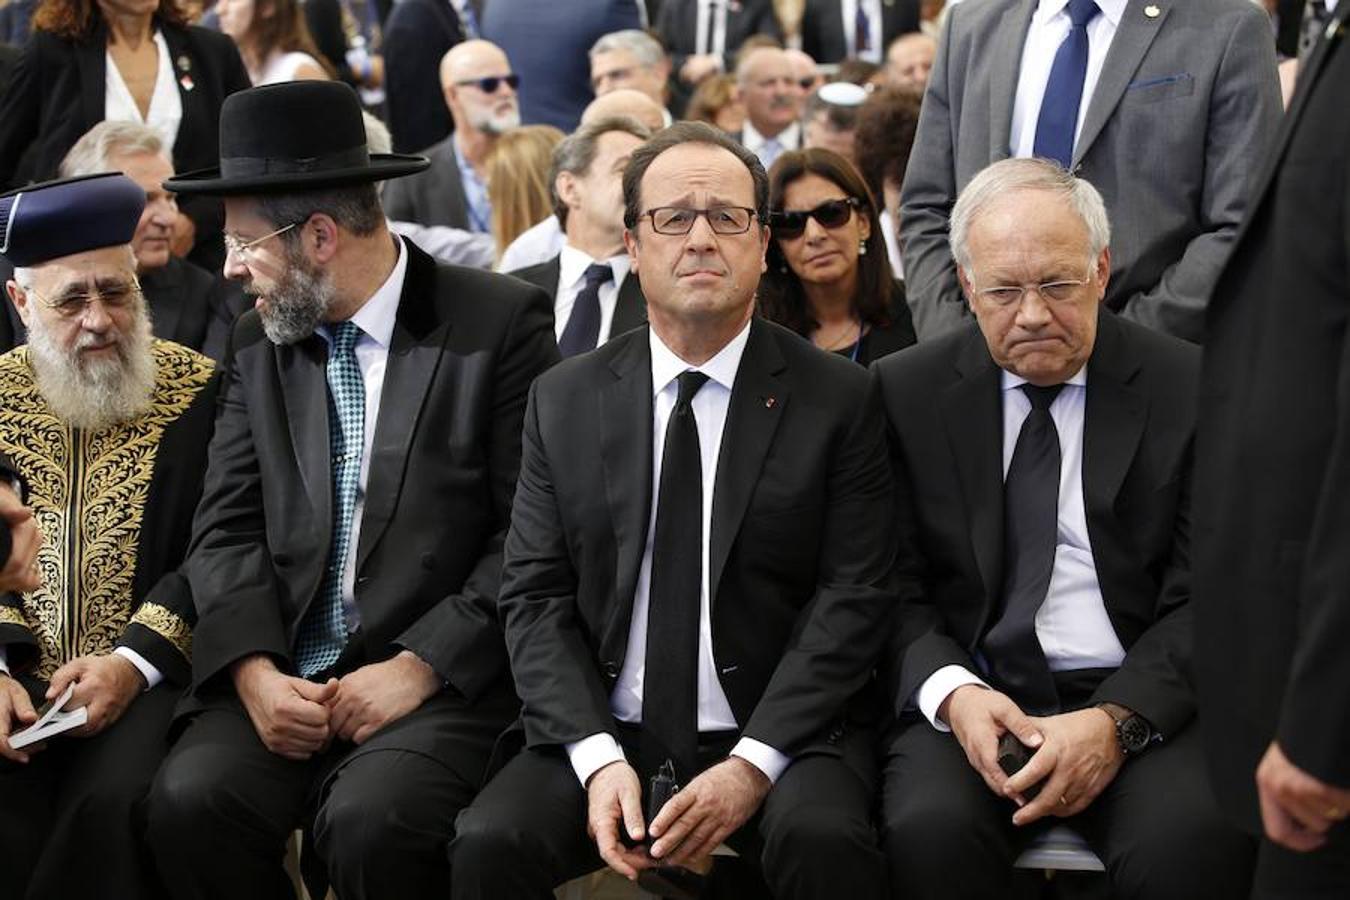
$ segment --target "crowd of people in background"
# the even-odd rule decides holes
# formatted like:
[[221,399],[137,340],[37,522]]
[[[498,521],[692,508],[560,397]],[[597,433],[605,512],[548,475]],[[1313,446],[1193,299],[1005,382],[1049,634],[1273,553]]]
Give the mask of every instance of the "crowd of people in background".
[[[1346,0],[0,0],[0,557],[0,871],[19,898],[293,896],[279,861],[293,831],[304,831],[303,877],[317,897],[536,897],[603,864],[666,897],[1002,897],[1027,834],[1067,819],[1101,858],[1114,897],[1331,898],[1350,893],[1350,682],[1348,390],[1350,135]],[[39,752],[9,744],[69,687],[88,724]],[[659,810],[644,805],[670,777],[681,790]]]

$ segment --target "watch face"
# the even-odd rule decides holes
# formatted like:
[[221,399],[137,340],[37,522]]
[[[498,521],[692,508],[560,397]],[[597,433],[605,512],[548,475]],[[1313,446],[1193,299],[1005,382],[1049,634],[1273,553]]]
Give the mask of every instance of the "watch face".
[[1119,735],[1123,749],[1128,753],[1137,753],[1144,749],[1151,738],[1151,727],[1138,715],[1125,718],[1119,725]]

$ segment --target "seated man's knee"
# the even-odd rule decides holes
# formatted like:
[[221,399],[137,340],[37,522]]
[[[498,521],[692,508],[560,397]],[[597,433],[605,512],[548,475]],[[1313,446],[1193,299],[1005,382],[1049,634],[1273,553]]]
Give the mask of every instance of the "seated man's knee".
[[843,864],[856,852],[875,853],[877,836],[865,808],[852,809],[843,805],[823,804],[810,804],[797,807],[787,813],[766,816],[760,831],[764,841],[763,859],[765,871],[772,871],[810,859],[821,860],[832,866]]
[[190,846],[197,840],[191,836],[203,829],[210,829],[215,805],[212,795],[222,775],[203,753],[171,753],[161,766],[147,793],[145,810],[148,832],[152,845],[168,847]]
[[1255,859],[1255,841],[1229,825],[1215,809],[1181,814],[1175,812],[1152,821],[1131,840],[1123,842],[1106,860],[1116,894],[1125,900],[1182,900],[1199,896],[1228,897],[1246,896],[1249,890]]

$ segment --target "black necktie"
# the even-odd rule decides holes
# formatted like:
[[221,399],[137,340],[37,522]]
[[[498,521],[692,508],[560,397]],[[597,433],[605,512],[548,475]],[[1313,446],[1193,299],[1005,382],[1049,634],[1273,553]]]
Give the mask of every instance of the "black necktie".
[[678,782],[686,785],[697,771],[697,678],[702,570],[702,470],[698,429],[691,402],[709,376],[688,370],[678,377],[678,397],[667,424],[662,460],[652,553],[643,695],[642,763],[645,775],[651,776],[667,758],[674,762]]
[[613,270],[608,264],[592,263],[584,272],[584,284],[574,302],[570,316],[558,343],[561,355],[568,357],[597,348],[601,321],[601,311],[599,301],[600,286],[613,279]]
[[855,23],[855,41],[854,56],[860,56],[870,49],[870,23],[863,4],[863,0],[858,0],[856,8]]
[[994,685],[1009,694],[1028,714],[1048,714],[1059,710],[1058,694],[1035,630],[1035,617],[1048,592],[1057,543],[1059,485],[1061,469],[1061,449],[1050,407],[1064,385],[1041,387],[1025,383],[1021,387],[1033,405],[1020,430],[1005,482],[1004,513],[1004,604],[1001,614],[983,641],[983,651]]

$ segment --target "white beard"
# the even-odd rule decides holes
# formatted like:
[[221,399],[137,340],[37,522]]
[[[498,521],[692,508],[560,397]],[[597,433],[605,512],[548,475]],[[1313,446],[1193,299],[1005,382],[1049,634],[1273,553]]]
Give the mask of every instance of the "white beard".
[[72,428],[98,430],[133,420],[149,410],[153,394],[157,369],[152,349],[153,335],[148,309],[143,298],[138,298],[136,311],[128,333],[120,335],[115,359],[83,361],[77,351],[94,343],[84,334],[71,351],[65,351],[58,346],[39,317],[33,315],[28,334],[29,357],[38,390],[56,417]]

